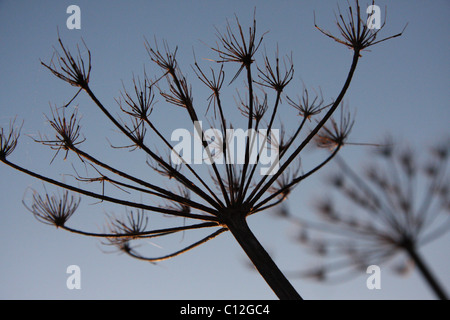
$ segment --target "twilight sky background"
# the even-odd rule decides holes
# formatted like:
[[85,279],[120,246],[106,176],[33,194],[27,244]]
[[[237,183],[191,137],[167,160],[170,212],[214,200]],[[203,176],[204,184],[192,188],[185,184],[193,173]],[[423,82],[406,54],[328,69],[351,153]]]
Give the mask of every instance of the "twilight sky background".
[[[208,93],[199,85],[191,68],[194,49],[197,60],[217,57],[205,44],[213,46],[216,40],[215,26],[223,32],[227,19],[232,20],[236,13],[245,28],[251,23],[255,6],[259,35],[268,30],[264,44],[271,58],[277,44],[282,55],[292,53],[295,69],[293,92],[301,90],[303,81],[309,89],[320,87],[328,102],[340,90],[351,62],[351,52],[315,30],[313,20],[314,10],[318,24],[331,31],[336,31],[333,13],[337,2],[344,8],[347,1],[97,1],[0,1],[0,126],[7,128],[13,117],[24,122],[19,145],[9,160],[57,178],[71,180],[59,173],[71,173],[70,156],[64,164],[62,154],[50,165],[54,152],[35,143],[28,135],[35,137],[37,133],[52,134],[44,116],[49,110],[49,103],[61,106],[77,91],[53,76],[39,62],[48,62],[57,43],[57,27],[65,44],[72,49],[83,38],[92,53],[91,87],[114,114],[119,110],[113,98],[118,97],[123,83],[129,89],[133,73],[140,76],[144,66],[151,76],[159,73],[149,59],[144,46],[144,39],[165,39],[173,47],[177,45],[179,62],[193,84],[194,99],[205,106]],[[0,165],[0,299],[272,299],[276,298],[259,274],[247,266],[246,256],[232,237],[225,234],[186,254],[155,266],[114,253],[108,255],[98,240],[74,235],[37,222],[21,203],[29,198],[28,188],[42,189],[42,182]],[[378,1],[384,16],[384,6],[388,7],[387,25],[381,34],[386,36],[398,33],[409,23],[404,36],[372,47],[370,52],[364,52],[345,100],[357,118],[349,141],[356,142],[377,142],[388,133],[420,150],[449,135],[450,97],[449,85],[450,63],[449,20],[450,4],[447,0]],[[382,265],[382,290],[367,290],[366,285],[367,274],[363,274],[346,283],[334,285],[293,278],[292,283],[305,299],[432,299],[433,295],[416,271],[400,278]],[[283,271],[289,272],[312,266],[319,261],[292,240],[295,229],[267,212],[250,218],[249,224]],[[119,145],[118,134],[83,94],[74,104],[79,106],[87,148],[108,161],[132,168],[145,168],[144,159],[126,151],[110,150],[107,138]],[[288,204],[298,214],[311,211],[314,198],[322,194],[326,175],[334,168],[330,165],[294,190]],[[450,257],[448,249],[450,238],[448,234],[420,250],[446,289],[450,291]],[[93,199],[83,198],[82,206],[69,223],[96,231],[104,212],[124,213],[122,209],[106,204],[93,205]],[[192,126],[159,96],[157,108],[162,116],[158,126],[174,130],[179,125]],[[347,146],[341,154],[357,168],[362,168],[369,155],[367,147]],[[66,7],[76,3],[81,9],[81,30],[68,30]],[[68,290],[66,268],[73,263],[81,268],[81,290]],[[165,246],[188,244],[188,236],[177,235],[171,243],[154,242],[154,255],[164,254]],[[228,104],[234,109],[233,91],[229,90]],[[361,1],[364,9],[370,1]]]

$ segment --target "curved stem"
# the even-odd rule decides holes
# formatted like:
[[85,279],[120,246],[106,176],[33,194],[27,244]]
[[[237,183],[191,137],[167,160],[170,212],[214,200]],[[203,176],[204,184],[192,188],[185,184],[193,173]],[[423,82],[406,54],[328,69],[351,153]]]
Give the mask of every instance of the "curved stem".
[[127,252],[129,255],[135,258],[153,263],[162,261],[167,260],[182,254],[199,246],[216,237],[227,230],[226,228],[220,228],[220,229],[211,234],[204,238],[192,244],[185,248],[168,255],[163,256],[154,258],[148,258],[140,255],[131,251]]
[[[250,205],[254,205],[258,200],[276,180],[283,172],[289,165],[298,155],[303,149],[314,137],[329,119],[340,104],[349,87],[356,69],[359,57],[359,50],[354,50],[353,58],[351,66],[345,82],[337,98],[334,102],[332,106],[327,113],[309,134],[305,139],[300,145],[291,155],[286,161],[264,186],[262,186],[265,180],[269,176],[265,175],[257,186],[249,196],[248,199]],[[277,164],[275,162],[272,166]],[[268,169],[272,170],[273,168]]]
[[212,222],[205,222],[207,223],[202,223],[186,226],[177,227],[145,231],[134,233],[121,233],[123,234],[115,233],[98,233],[88,232],[71,228],[72,227],[63,226],[59,227],[67,231],[85,236],[103,238],[149,238],[158,237],[171,234],[182,231],[213,227],[215,227],[219,224]]
[[106,196],[72,186],[55,180],[31,171],[24,168],[9,161],[5,159],[0,159],[0,161],[13,168],[21,172],[29,175],[38,179],[49,183],[62,188],[84,195],[101,200],[122,205],[146,210],[166,214],[182,217],[202,220],[207,221],[218,221],[217,217],[188,213],[184,213],[179,211],[156,207],[128,201]]

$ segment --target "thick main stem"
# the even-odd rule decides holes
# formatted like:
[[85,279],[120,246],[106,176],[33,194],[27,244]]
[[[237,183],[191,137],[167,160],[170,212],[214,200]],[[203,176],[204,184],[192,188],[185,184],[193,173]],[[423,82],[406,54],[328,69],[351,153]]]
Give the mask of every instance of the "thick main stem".
[[425,262],[419,254],[414,246],[408,246],[405,248],[409,255],[413,260],[421,273],[421,274],[425,279],[434,292],[437,297],[441,300],[447,300],[449,299],[447,295]]
[[297,292],[278,267],[257,239],[248,226],[248,225],[244,217],[239,219],[232,219],[228,225],[228,228],[240,245],[252,262],[255,267],[271,288],[280,300],[302,300],[302,298]]

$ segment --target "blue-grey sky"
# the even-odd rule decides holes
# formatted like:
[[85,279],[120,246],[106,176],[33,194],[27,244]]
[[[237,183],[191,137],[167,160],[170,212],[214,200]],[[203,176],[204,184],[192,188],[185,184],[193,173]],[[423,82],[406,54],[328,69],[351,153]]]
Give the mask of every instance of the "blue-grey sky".
[[[115,1],[0,1],[0,125],[6,128],[13,117],[24,123],[18,147],[11,157],[11,161],[51,176],[72,181],[70,177],[62,177],[59,173],[71,173],[70,161],[77,161],[74,156],[63,162],[61,153],[50,166],[54,152],[33,142],[37,133],[52,134],[44,115],[49,112],[49,103],[60,106],[69,100],[77,90],[56,78],[39,63],[48,62],[57,43],[57,28],[67,47],[73,48],[83,38],[92,53],[91,87],[114,114],[119,111],[113,98],[119,97],[123,82],[130,89],[132,74],[141,75],[144,68],[152,76],[159,72],[149,60],[143,40],[166,39],[171,47],[178,46],[179,64],[193,82],[194,99],[205,106],[208,94],[195,79],[192,69],[193,51],[200,62],[208,67],[208,59],[217,57],[208,47],[216,43],[216,29],[224,31],[227,19],[233,20],[235,13],[245,27],[250,25],[255,7],[259,35],[267,31],[263,48],[272,56],[277,44],[281,54],[292,54],[296,70],[290,93],[300,92],[303,83],[309,87],[322,89],[325,99],[331,100],[340,90],[351,62],[352,52],[314,29],[313,12],[318,23],[331,31],[336,31],[333,14],[337,2],[344,8],[347,1]],[[231,235],[225,234],[186,254],[155,266],[123,255],[103,253],[111,249],[101,245],[98,240],[74,235],[37,222],[21,203],[29,198],[29,188],[42,189],[42,182],[0,165],[0,298],[5,299],[269,299],[276,298],[259,274],[248,267],[247,258]],[[384,6],[388,8],[387,24],[382,34],[387,36],[398,33],[409,23],[403,36],[375,46],[368,52],[364,52],[345,100],[357,118],[350,139],[354,142],[378,142],[387,132],[417,148],[428,146],[449,134],[450,94],[448,89],[450,69],[449,25],[450,5],[448,1],[378,1],[384,16]],[[367,290],[365,273],[344,284],[330,285],[292,278],[292,283],[305,299],[428,299],[434,297],[417,272],[399,278],[382,266],[382,289]],[[314,265],[317,260],[292,241],[294,228],[265,212],[249,219],[250,225],[283,271],[293,271]],[[118,144],[123,142],[113,127],[85,96],[81,95],[73,104],[79,107],[87,149],[117,165],[146,170],[145,159],[127,151],[110,150],[107,138]],[[448,253],[449,234],[420,249],[445,287],[450,291],[450,257]],[[312,210],[312,199],[322,193],[327,167],[293,191],[288,205],[299,214]],[[95,204],[92,199],[83,198],[81,207],[70,223],[96,231],[104,220],[104,212],[124,213],[122,209],[106,204]],[[176,107],[168,105],[158,96],[159,126],[171,131],[182,124],[191,128]],[[349,145],[342,153],[356,168],[363,166],[368,149]],[[81,8],[81,30],[68,30],[66,9],[73,3]],[[66,267],[75,264],[81,268],[81,290],[68,290]],[[188,244],[189,234],[166,243],[155,240],[151,245],[155,255],[163,254],[168,246]],[[229,89],[226,103],[234,108],[233,91]],[[151,216],[150,224],[161,219]]]

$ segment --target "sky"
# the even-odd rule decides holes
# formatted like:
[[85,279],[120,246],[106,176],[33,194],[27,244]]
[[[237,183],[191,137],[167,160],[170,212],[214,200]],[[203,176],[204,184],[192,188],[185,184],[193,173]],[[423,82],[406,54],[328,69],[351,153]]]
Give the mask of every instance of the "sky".
[[[196,79],[191,67],[195,56],[207,68],[216,56],[210,49],[217,42],[216,29],[224,32],[227,19],[232,22],[236,14],[244,26],[250,26],[256,8],[257,30],[260,35],[267,31],[262,49],[272,56],[277,47],[282,54],[292,54],[296,71],[290,93],[300,92],[303,86],[321,89],[328,102],[339,92],[351,64],[352,52],[314,29],[314,12],[318,25],[335,32],[334,15],[338,2],[343,9],[347,1],[221,1],[8,1],[0,0],[0,126],[7,128],[11,119],[17,118],[17,123],[24,122],[18,147],[9,159],[22,166],[59,179],[73,181],[67,174],[73,174],[71,163],[78,159],[71,156],[64,162],[62,153],[50,165],[54,152],[34,142],[33,138],[52,133],[45,117],[51,105],[63,105],[75,94],[76,89],[54,77],[39,63],[50,61],[58,32],[66,45],[72,49],[84,40],[92,55],[91,88],[114,114],[120,112],[115,100],[123,86],[130,88],[133,74],[159,74],[146,53],[144,40],[166,40],[171,47],[178,46],[179,65],[193,84],[194,99],[206,107],[208,94]],[[104,246],[96,239],[74,235],[40,223],[27,211],[22,202],[30,200],[30,189],[44,190],[41,182],[1,164],[0,176],[0,299],[273,299],[277,298],[258,273],[248,266],[247,258],[231,235],[227,233],[179,257],[154,265],[121,255]],[[449,105],[450,43],[448,39],[450,6],[449,1],[377,1],[383,16],[387,5],[387,23],[381,34],[388,36],[398,33],[408,24],[403,36],[380,44],[363,53],[345,102],[355,116],[355,124],[349,139],[353,142],[379,142],[387,133],[422,151],[449,134]],[[366,285],[367,274],[362,274],[347,282],[334,285],[291,277],[292,284],[305,299],[434,299],[433,295],[416,270],[401,278],[382,265],[381,290],[369,290]],[[286,275],[316,264],[318,258],[309,254],[292,239],[296,229],[268,211],[249,218],[249,225]],[[142,175],[149,173],[142,156],[122,150],[111,150],[109,141],[116,145],[124,142],[113,127],[83,94],[72,104],[79,107],[87,148],[104,159]],[[312,200],[323,193],[326,175],[334,167],[326,167],[293,191],[287,205],[299,214],[312,211]],[[450,256],[448,252],[449,234],[421,248],[421,252],[445,288],[450,291]],[[124,213],[122,208],[83,197],[82,204],[69,224],[97,231],[107,212]],[[158,96],[158,125],[167,130],[190,125],[181,113]],[[156,240],[148,244],[155,255],[163,254],[167,248],[181,248],[196,234],[182,234],[166,242]],[[355,168],[361,168],[368,159],[367,147],[347,146],[341,153]],[[69,290],[66,285],[67,266],[78,265],[81,271],[81,289]],[[65,9],[73,3],[81,8],[81,29],[69,30],[65,23],[70,16]],[[234,107],[233,90],[228,90],[227,103]],[[161,222],[161,217],[152,215],[149,222]],[[46,186],[47,190],[56,191],[52,186]]]

